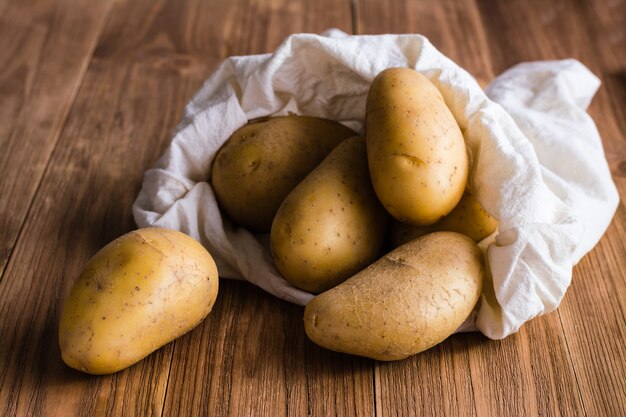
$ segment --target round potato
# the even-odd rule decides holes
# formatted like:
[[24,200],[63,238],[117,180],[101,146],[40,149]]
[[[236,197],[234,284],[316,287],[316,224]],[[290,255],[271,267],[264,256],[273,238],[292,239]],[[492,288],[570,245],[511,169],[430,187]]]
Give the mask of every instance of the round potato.
[[476,242],[479,242],[494,232],[497,228],[499,223],[485,211],[476,198],[468,192],[466,192],[455,209],[441,220],[434,224],[429,226],[415,226],[400,222],[393,222],[391,228],[391,244],[396,247],[407,242],[423,235],[437,231],[452,231],[464,234]]
[[62,308],[59,330],[59,341],[63,360],[71,367],[91,374],[107,374],[119,371],[137,362],[160,347],[192,329],[204,319],[211,310],[218,292],[218,272],[212,257],[201,244],[185,234],[170,229],[148,228],[131,232],[115,240],[103,248],[90,260],[74,285]]
[[436,232],[410,242],[394,250],[351,278],[334,288],[315,297],[307,304],[304,314],[305,329],[309,338],[320,346],[337,351],[386,361],[402,359],[425,350],[441,342],[453,333],[471,313],[479,298],[484,274],[484,262],[480,248],[469,237],[453,232]]
[[376,259],[382,244],[388,220],[388,215],[376,197],[369,178],[364,137],[353,137],[338,145],[287,197],[279,209],[272,226],[270,237],[272,251],[277,269],[292,285],[310,292],[317,293],[333,287],[360,270]]
[[374,188],[378,197],[390,214],[399,221],[421,226],[435,223],[450,212],[458,203],[466,186],[468,175],[468,158],[463,136],[460,129],[438,90],[426,77],[414,70],[406,68],[391,68],[380,73],[374,80],[368,93],[366,109],[366,130],[368,161]]
[[304,116],[284,116],[266,119],[248,124],[233,133],[217,154],[212,166],[211,181],[218,203],[230,219],[254,232],[263,233],[269,232],[275,214],[283,200],[296,185],[314,168],[318,165],[331,150],[343,140],[357,133],[337,122],[320,118]]

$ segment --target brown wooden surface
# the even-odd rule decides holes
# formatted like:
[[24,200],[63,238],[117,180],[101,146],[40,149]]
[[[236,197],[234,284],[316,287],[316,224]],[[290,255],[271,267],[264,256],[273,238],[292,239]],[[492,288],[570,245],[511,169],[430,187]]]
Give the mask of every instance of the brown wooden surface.
[[626,197],[626,3],[622,0],[571,1],[419,0],[291,1],[283,0],[0,0],[0,323],[0,416],[186,415],[211,416],[626,416],[626,207],[623,202],[600,244],[575,267],[572,285],[558,310],[525,325],[519,333],[496,342],[477,334],[456,335],[431,350],[401,362],[383,363],[323,350],[307,340],[301,322],[302,308],[272,297],[249,283],[222,281],[215,309],[199,327],[129,369],[110,376],[94,377],[71,370],[61,362],[57,334],[60,304],[88,258],[107,242],[134,228],[130,209],[144,173],[163,151],[188,99],[226,56],[272,51],[290,33],[318,32],[331,27],[362,33],[423,33],[442,51],[485,82],[519,61],[577,57],[604,82],[589,111],[598,125],[615,182],[622,198]]

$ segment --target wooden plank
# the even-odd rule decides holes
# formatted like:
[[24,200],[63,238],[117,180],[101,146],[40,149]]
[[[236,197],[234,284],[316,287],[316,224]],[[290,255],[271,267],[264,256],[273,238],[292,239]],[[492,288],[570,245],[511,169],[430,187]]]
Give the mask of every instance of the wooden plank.
[[[592,19],[587,18],[593,10],[603,10],[602,15],[611,14],[616,22],[626,21],[626,3],[616,3],[620,8],[610,7],[608,2],[602,1],[574,3],[565,1],[547,3],[542,1],[501,3],[486,0],[479,2],[485,23],[491,37],[499,36],[502,42],[490,44],[492,59],[497,72],[501,71],[518,62],[528,60],[577,58],[591,69],[601,80],[603,84],[588,110],[599,129],[613,178],[622,197],[626,195],[626,125],[624,119],[626,90],[620,80],[623,76],[617,70],[619,60],[623,60],[622,67],[626,64],[626,58],[621,50],[626,49],[626,38],[618,36],[613,40],[606,38],[608,32]],[[621,295],[626,293],[626,279],[616,279],[615,283]],[[619,297],[622,310],[626,309],[626,297]],[[612,241],[614,232],[610,229],[605,238]],[[528,32],[536,35],[531,38],[525,36]],[[623,201],[618,210],[624,210]],[[562,40],[563,32],[569,35]],[[618,273],[616,278],[620,278],[624,275]],[[617,258],[624,253],[617,252]],[[611,246],[619,248],[619,243]]]
[[580,8],[577,8],[577,15],[584,21],[584,25],[590,29],[587,33],[590,43],[596,47],[595,51],[600,55],[603,68],[607,73],[615,73],[624,72],[624,64],[626,60],[626,2],[622,1],[606,0],[596,0],[592,1],[580,1]]
[[[498,73],[517,63],[523,61],[576,58],[584,64],[602,80],[603,86],[595,97],[589,112],[596,122],[602,138],[608,162],[622,195],[626,190],[626,185],[622,179],[624,167],[619,165],[626,159],[626,131],[623,126],[623,118],[616,117],[615,108],[623,108],[624,101],[619,98],[624,96],[623,73],[619,71],[617,62],[624,53],[620,51],[626,48],[626,38],[620,36],[618,30],[616,39],[611,41],[604,31],[600,32],[597,24],[590,26],[589,12],[582,7],[589,2],[573,2],[566,0],[544,2],[540,0],[503,2],[488,0],[477,0],[489,39],[499,41],[488,43],[494,70]],[[607,6],[596,6],[604,10],[611,10],[608,1],[597,0],[593,3]],[[626,7],[621,1],[621,12],[615,11],[613,16],[626,16]],[[601,56],[612,57],[604,63]],[[615,93],[621,95],[613,97]]]
[[[602,137],[608,161],[622,197],[626,196],[626,185],[623,162],[626,158],[626,138],[623,127],[624,101],[618,99],[624,92],[610,87],[621,82],[610,82],[617,65],[624,68],[623,54],[626,44],[623,38],[612,39],[591,20],[588,7],[613,14],[607,2],[596,2],[591,6],[584,2],[498,2],[479,0],[479,6],[490,38],[500,40],[490,44],[494,68],[499,71],[518,61],[575,57],[580,60],[602,79],[604,84],[588,110],[596,122]],[[570,359],[575,371],[576,381],[580,389],[584,409],[587,415],[621,415],[626,408],[626,354],[624,348],[625,333],[626,279],[624,260],[626,256],[624,224],[626,216],[626,209],[622,201],[611,226],[597,248],[574,269],[573,283],[557,312],[566,338]],[[626,12],[622,4],[620,12],[622,21]]]
[[[377,416],[393,415],[408,416],[420,415],[479,416],[519,415],[530,416],[581,416],[583,412],[576,384],[570,383],[575,377],[567,353],[562,347],[565,343],[558,319],[548,320],[544,318],[529,323],[519,333],[500,341],[489,340],[478,334],[467,334],[455,335],[430,350],[403,361],[378,365],[376,376],[380,389],[377,393]],[[555,343],[555,334],[562,339]],[[556,343],[557,349],[547,349]]]
[[577,382],[581,388],[584,405],[587,415],[623,415],[626,407],[626,315],[620,304],[625,295],[623,289],[626,272],[626,229],[626,210],[620,209],[606,235],[595,249],[583,259],[574,271],[573,281],[563,302],[558,310],[565,333],[572,361],[575,366]]
[[397,33],[415,33],[425,35],[433,45],[443,53],[465,69],[482,83],[488,83],[493,77],[489,54],[487,54],[485,33],[482,27],[478,11],[473,2],[457,2],[449,0],[438,2],[433,0],[411,1],[400,1],[388,0],[384,1],[366,0],[356,2],[356,13],[360,32],[364,34]]
[[376,387],[376,416],[382,416],[463,416],[477,416],[475,392],[472,386],[469,351],[466,335],[455,335],[430,350],[401,361],[387,363],[383,362],[378,363],[375,369]]
[[[302,329],[301,317],[292,315],[295,319],[291,327],[296,329],[300,338],[305,344],[304,357],[295,356],[298,365],[304,363],[305,372],[296,374],[290,383],[302,387],[306,387],[308,415],[362,417],[375,415],[375,387],[373,367],[377,364],[373,361],[354,356],[337,353],[322,348],[307,339]],[[293,417],[305,414],[292,413]],[[292,397],[296,398],[297,392]]]
[[[0,345],[0,376],[0,415],[120,415],[160,415],[172,348],[166,348],[146,361],[122,374],[98,378],[80,374],[61,364],[57,335],[60,304],[86,260],[108,241],[133,227],[130,208],[142,170],[140,164],[146,163],[151,153],[142,151],[158,145],[160,124],[146,121],[146,114],[161,114],[164,123],[174,121],[166,115],[174,108],[178,113],[181,108],[171,104],[183,100],[174,77],[149,75],[138,66],[112,62],[108,65],[96,62],[91,65],[30,212],[0,286],[0,336],[9,342]],[[162,101],[155,102],[146,92],[158,90]],[[136,136],[149,139],[132,141]]]
[[[518,333],[500,341],[491,341],[480,344],[481,349],[473,351],[478,357],[471,361],[472,385],[477,396],[481,393],[477,402],[478,415],[573,416],[584,415],[578,387],[574,382],[575,376],[566,347],[567,343],[556,314],[550,314],[527,323]],[[492,395],[499,397],[496,401],[491,400]]]
[[[164,415],[200,415],[223,416],[254,415],[288,416],[317,415],[366,416],[374,414],[372,364],[360,358],[337,354],[317,347],[307,340],[302,323],[302,308],[276,299],[245,283],[222,281],[218,303],[197,337],[186,337],[176,341],[164,411]],[[349,3],[292,1],[287,7],[277,7],[272,3],[239,1],[226,13],[232,21],[242,22],[233,29],[223,40],[226,45],[220,58],[233,55],[272,51],[287,34],[298,32],[319,32],[330,27],[351,30]],[[208,3],[205,14],[214,9],[219,13],[220,8]],[[192,390],[185,381],[192,381],[200,388]]]
[[[596,1],[580,2],[580,7],[575,8],[576,18],[582,27],[582,33],[577,36],[584,37],[594,54],[595,59],[594,66],[600,70],[603,84],[600,93],[601,103],[597,106],[593,106],[590,110],[594,117],[598,116],[603,123],[599,123],[600,131],[604,140],[605,151],[615,180],[621,195],[626,197],[626,65],[626,1],[594,0]],[[604,109],[610,106],[615,125],[610,121],[604,120]],[[626,309],[626,303],[622,302],[622,307]]]
[[[574,369],[569,358],[566,338],[557,315],[551,314],[531,322],[517,334],[502,341],[489,341],[478,335],[458,335],[432,350],[410,359],[406,363],[378,368],[376,378],[382,380],[377,392],[378,415],[477,415],[481,416],[500,415],[581,415],[583,411],[578,386],[569,382],[575,379]],[[474,2],[432,1],[410,2],[372,2],[364,1],[359,3],[360,28],[366,33],[384,32],[391,26],[395,32],[416,32],[426,35],[435,46],[483,82],[493,78],[492,57],[488,44],[500,41],[492,32],[485,32],[485,22]],[[506,54],[506,45],[501,52]],[[498,67],[496,74],[504,68]]]
[[336,353],[319,348],[307,339],[302,324],[302,308],[274,298],[247,283],[234,281],[222,281],[219,300],[205,324],[197,329],[201,333],[195,342],[192,335],[179,339],[174,352],[164,415],[230,416],[253,415],[291,416],[314,415],[369,416],[374,415],[372,367],[371,361]]
[[[458,335],[422,355],[396,363],[379,363],[325,351],[307,340],[301,325],[302,308],[277,300],[244,282],[223,282],[215,310],[201,326],[130,369],[108,377],[91,377],[70,370],[60,362],[56,335],[60,303],[87,258],[107,242],[134,227],[129,208],[140,185],[142,173],[161,153],[188,97],[226,55],[270,51],[288,31],[319,31],[331,26],[350,29],[348,1],[339,5],[316,2],[235,1],[228,3],[191,1],[117,2],[70,114],[66,118],[73,94],[65,106],[57,100],[45,105],[40,127],[29,126],[19,118],[46,97],[43,76],[50,84],[66,78],[43,57],[52,56],[46,32],[77,25],[60,17],[64,13],[83,13],[82,9],[103,10],[101,3],[61,3],[72,10],[33,19],[32,35],[14,23],[5,26],[5,21],[30,22],[32,16],[10,3],[10,20],[0,2],[0,46],[20,59],[9,60],[0,55],[0,123],[0,138],[16,137],[18,128],[34,137],[52,119],[57,133],[40,142],[49,155],[37,162],[39,173],[14,237],[0,242],[10,248],[20,234],[0,284],[0,415],[254,415],[498,415],[619,415],[625,408],[624,290],[626,215],[623,204],[605,239],[575,270],[574,282],[558,312],[530,322],[517,334],[502,341],[490,341],[479,335]],[[538,2],[499,5],[482,1],[479,15],[474,5],[443,2],[380,3],[364,1],[356,8],[362,33],[418,31],[427,34],[439,48],[481,79],[488,80],[496,72],[519,60],[575,55],[599,72],[610,91],[602,90],[590,110],[599,124],[614,175],[624,197],[624,115],[623,61],[613,57],[609,48],[593,53],[589,51],[613,32],[603,32],[582,17],[595,13],[601,22],[616,15],[613,8],[556,2],[556,9]],[[65,57],[74,53],[65,51],[63,41],[56,51]],[[20,7],[40,6],[45,3],[23,2]],[[11,185],[8,189],[21,193],[21,188]]]
[[[91,377],[71,370],[61,363],[57,334],[60,304],[87,259],[107,242],[134,227],[130,211],[145,169],[156,160],[182,110],[182,106],[198,83],[199,72],[190,71],[195,77],[185,75],[194,60],[176,60],[181,46],[171,44],[163,31],[144,34],[144,29],[155,22],[150,14],[161,7],[144,2],[144,8],[130,10],[121,1],[112,13],[113,19],[104,31],[111,40],[110,32],[118,30],[119,19],[142,23],[126,25],[121,37],[116,38],[121,50],[131,41],[134,48],[126,48],[126,54],[117,55],[115,44],[100,45],[100,52],[90,66],[55,152],[48,166],[20,238],[0,286],[0,339],[8,342],[0,344],[0,415],[161,415],[173,345],[169,346],[125,372],[105,377]],[[93,6],[89,3],[75,5],[86,9]],[[162,39],[166,45],[159,49]]]
[[[60,304],[87,259],[108,241],[134,228],[130,210],[145,171],[162,152],[188,98],[223,58],[234,53],[257,53],[272,50],[288,32],[301,30],[301,21],[293,18],[318,7],[303,3],[291,11],[263,2],[143,2],[118,2],[100,38],[91,63],[36,196],[0,286],[0,339],[10,341],[0,345],[0,414],[5,415],[153,415],[198,414],[205,406],[220,415],[235,415],[253,406],[271,415],[300,415],[307,410],[322,410],[349,415],[363,415],[373,408],[371,365],[360,359],[342,355],[330,362],[327,353],[306,342],[301,323],[302,309],[276,300],[246,284],[224,283],[215,313],[201,327],[134,366],[113,376],[91,377],[69,369],[61,363],[56,334]],[[329,2],[319,18],[313,14],[303,21],[306,31],[316,31],[331,27],[350,28],[348,3],[343,4],[346,13],[337,11],[339,6]],[[326,386],[309,385],[309,374],[330,381]],[[221,334],[229,334],[236,344],[217,345]],[[254,375],[262,380],[250,379],[250,364],[255,363]],[[207,393],[211,401],[194,408]],[[210,380],[212,374],[227,376],[220,380]],[[267,387],[280,388],[263,397]],[[187,379],[200,382],[197,387],[186,384]],[[261,339],[250,338],[248,330],[254,331]],[[250,361],[253,357],[274,359]],[[205,382],[213,391],[203,390]],[[252,394],[241,391],[253,387]],[[345,16],[336,22],[332,16]],[[267,315],[271,321],[258,320]],[[233,377],[234,385],[225,384]]]
[[0,72],[0,140],[3,150],[0,155],[0,195],[4,196],[0,201],[0,228],[4,237],[0,241],[0,279],[9,258],[31,202],[85,72],[97,38],[103,26],[110,7],[110,1],[67,0],[59,1],[47,1],[35,2],[13,2],[0,5]]
[[[626,138],[626,10],[626,1],[597,0],[592,2],[582,2],[586,25],[590,27],[590,33],[593,45],[598,45],[597,51],[601,58],[603,69],[603,75],[604,89],[608,92],[622,138]],[[626,145],[623,140],[610,143],[612,173],[615,177],[622,196],[626,196]]]
[[[589,256],[598,256],[601,265],[611,265],[607,273],[618,272],[617,279],[613,281],[613,292],[617,297],[622,309],[626,314],[626,247],[624,243],[626,239],[626,207],[623,202],[626,197],[626,1],[614,2],[603,0],[597,0],[593,2],[581,2],[581,8],[576,9],[578,19],[588,27],[584,34],[591,37],[592,49],[596,51],[601,68],[603,85],[600,92],[609,96],[601,96],[607,103],[603,105],[612,109],[611,114],[615,120],[615,126],[608,124],[610,129],[600,126],[605,148],[613,176],[621,197],[621,204],[613,224],[607,234],[607,242],[601,242],[607,250],[596,251]],[[596,112],[591,115],[599,114],[601,122],[604,122],[603,113]]]

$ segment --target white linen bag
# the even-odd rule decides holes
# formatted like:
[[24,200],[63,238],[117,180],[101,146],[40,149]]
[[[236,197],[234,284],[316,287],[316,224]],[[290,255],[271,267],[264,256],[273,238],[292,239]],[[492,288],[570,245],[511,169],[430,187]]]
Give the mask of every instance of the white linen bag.
[[215,258],[221,277],[245,279],[280,298],[303,305],[314,296],[289,285],[273,267],[267,235],[255,235],[222,217],[210,185],[210,165],[218,149],[234,131],[255,117],[293,113],[333,119],[363,133],[366,97],[371,80],[387,67],[410,67],[424,74],[438,87],[464,134],[471,163],[469,187],[487,211],[500,222],[499,231],[481,243],[487,255],[490,276],[474,313],[458,331],[478,330],[490,338],[499,339],[517,331],[524,322],[557,308],[571,280],[573,265],[596,244],[612,220],[619,198],[609,172],[598,131],[586,110],[600,83],[579,61],[571,60],[519,64],[495,79],[485,93],[470,74],[439,52],[423,35],[349,36],[336,30],[323,35],[301,34],[289,36],[274,53],[227,58],[191,100],[166,152],[145,175],[143,186],[132,208],[138,227],[158,226],[180,230],[200,241]]

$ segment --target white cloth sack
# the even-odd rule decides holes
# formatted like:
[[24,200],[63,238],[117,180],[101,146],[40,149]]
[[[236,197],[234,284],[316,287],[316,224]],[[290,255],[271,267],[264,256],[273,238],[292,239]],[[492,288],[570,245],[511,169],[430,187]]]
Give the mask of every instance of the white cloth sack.
[[236,129],[255,117],[293,113],[335,119],[363,133],[366,97],[371,80],[387,67],[411,67],[427,76],[440,90],[464,134],[471,162],[470,188],[487,211],[501,223],[495,238],[483,242],[491,275],[476,310],[460,330],[479,330],[490,338],[499,339],[517,331],[524,322],[556,308],[570,283],[573,265],[595,245],[609,225],[618,203],[618,195],[609,171],[598,132],[586,109],[599,86],[599,80],[576,60],[520,64],[495,79],[485,93],[468,73],[435,49],[425,37],[418,35],[349,36],[336,30],[323,35],[303,34],[289,36],[274,53],[228,58],[206,82],[190,102],[166,152],[145,175],[143,186],[132,208],[138,227],[156,226],[180,230],[200,241],[215,258],[221,278],[244,278],[280,298],[303,305],[312,298],[312,294],[294,288],[281,277],[273,265],[266,235],[255,235],[234,225],[220,214],[209,180],[211,162],[218,149]]

